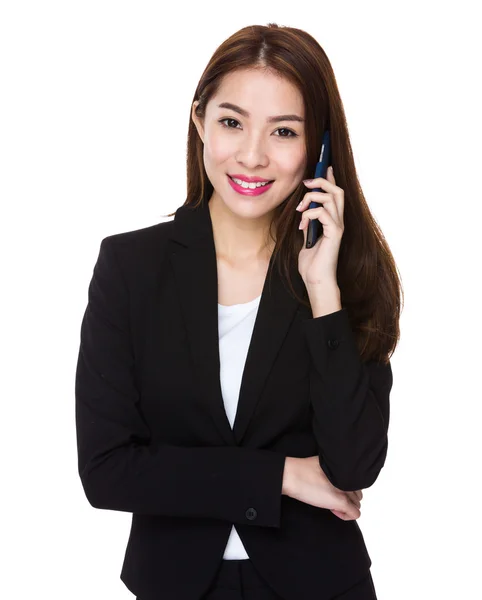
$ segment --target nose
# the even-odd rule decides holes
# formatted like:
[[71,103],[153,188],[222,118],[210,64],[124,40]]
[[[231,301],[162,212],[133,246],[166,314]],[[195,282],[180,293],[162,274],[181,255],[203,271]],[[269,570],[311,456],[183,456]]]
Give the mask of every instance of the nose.
[[254,169],[259,166],[266,166],[269,161],[264,142],[261,138],[261,136],[253,135],[246,135],[240,143],[240,145],[236,154],[236,158],[237,162],[245,165],[247,169]]

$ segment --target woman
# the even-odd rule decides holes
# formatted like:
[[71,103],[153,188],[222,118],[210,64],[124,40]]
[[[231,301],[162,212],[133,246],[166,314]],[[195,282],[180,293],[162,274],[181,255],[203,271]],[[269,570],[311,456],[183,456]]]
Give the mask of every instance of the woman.
[[[377,598],[370,572],[371,563],[358,523],[363,489],[373,485],[386,459],[392,374],[389,359],[399,338],[400,284],[391,252],[369,210],[357,180],[342,104],[328,58],[315,40],[302,30],[273,25],[242,28],[215,51],[195,92],[189,128],[187,163],[187,198],[172,221],[103,238],[89,289],[89,302],[83,319],[76,379],[76,417],[80,476],[87,498],[93,507],[134,513],[121,578],[139,600],[330,599],[357,600]],[[303,182],[314,173],[324,129],[330,129],[333,167],[326,178]],[[307,223],[314,218],[323,223],[323,234],[314,247],[306,249]],[[247,181],[274,182],[251,191]],[[308,209],[311,200],[320,206]]]

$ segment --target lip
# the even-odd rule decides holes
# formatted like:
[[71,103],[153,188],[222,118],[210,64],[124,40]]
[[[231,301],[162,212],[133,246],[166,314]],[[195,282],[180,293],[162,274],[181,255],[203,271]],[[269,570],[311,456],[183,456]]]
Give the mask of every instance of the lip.
[[245,181],[249,183],[253,182],[257,183],[258,182],[262,182],[273,181],[268,179],[255,176],[251,177],[240,174],[228,174],[228,176],[232,178],[232,177]]
[[253,189],[245,188],[239,185],[233,181],[228,174],[228,180],[232,188],[237,192],[242,195],[249,196],[257,196],[262,194],[272,187],[273,182],[261,187]]

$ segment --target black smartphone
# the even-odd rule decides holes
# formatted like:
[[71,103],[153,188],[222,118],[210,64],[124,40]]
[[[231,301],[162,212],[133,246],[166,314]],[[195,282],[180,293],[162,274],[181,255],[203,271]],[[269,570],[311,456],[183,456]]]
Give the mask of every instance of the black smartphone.
[[[328,167],[331,165],[331,148],[329,131],[328,129],[324,132],[319,160],[316,166],[314,178],[322,177],[326,179]],[[308,226],[306,244],[305,248],[310,248],[314,246],[319,238],[323,235],[323,227],[321,222],[317,218],[309,221]],[[316,208],[321,205],[316,202],[310,202],[309,209]],[[314,188],[309,191],[323,192],[322,188]]]

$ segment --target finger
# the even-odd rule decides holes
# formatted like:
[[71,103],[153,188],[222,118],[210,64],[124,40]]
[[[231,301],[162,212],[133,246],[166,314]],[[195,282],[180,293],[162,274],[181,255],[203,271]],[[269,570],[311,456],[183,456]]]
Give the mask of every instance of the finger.
[[356,492],[352,491],[351,492],[347,492],[347,494],[352,502],[358,507],[356,508],[360,508],[361,505],[360,500],[357,495]]
[[304,197],[296,209],[299,212],[305,212],[309,207],[311,202],[319,203],[322,207],[327,209],[334,221],[343,224],[343,220],[340,216],[340,212],[339,201],[337,202],[333,194],[322,192],[308,192]]
[[300,212],[309,206],[310,202],[314,202],[323,204],[326,202],[334,202],[334,196],[332,193],[324,192],[307,192],[304,197],[296,208],[296,210]]
[[356,490],[352,492],[349,492],[355,494],[359,501],[360,500],[363,498],[363,494],[361,490]]
[[332,212],[334,209],[332,207],[331,212],[328,207],[323,207],[319,207],[305,210],[302,214],[299,227],[301,229],[306,229],[308,224],[309,220],[317,219],[325,226],[330,226],[335,229],[339,229],[343,232],[343,226],[339,223],[337,213],[334,218]]
[[337,502],[332,510],[335,510],[345,514],[348,519],[346,520],[359,518],[360,514],[361,514],[359,508],[353,503],[349,497],[346,492],[342,492],[337,495]]
[[359,501],[363,500],[362,499],[362,495],[360,491],[355,491],[353,492],[352,492],[356,497],[358,500]]
[[333,514],[344,521],[355,520],[361,516],[361,513],[357,515],[347,513],[333,509],[330,509]]
[[324,190],[333,194],[335,202],[337,212],[339,216],[339,220],[343,223],[344,207],[344,190],[341,188],[335,185],[334,176],[331,178],[329,168],[328,173],[328,179],[322,178],[316,178],[310,181],[303,182],[305,186],[311,188],[315,188],[319,187]]
[[357,514],[340,513],[340,518],[341,518],[345,521],[350,521],[357,520],[361,515],[361,513]]
[[358,519],[361,514],[360,508],[354,503],[351,500],[346,494],[344,500],[345,507],[341,508],[341,512],[343,512],[351,519]]
[[305,210],[302,215],[299,226],[300,229],[306,230],[310,220],[319,219],[324,226],[329,224],[327,220],[328,218],[332,219],[327,210],[323,207],[317,207],[319,208],[309,209]]
[[334,515],[343,520],[348,520],[346,514],[340,511],[333,509],[331,509],[331,511]]
[[319,177],[311,180],[304,180],[303,183],[306,187],[311,188],[315,188],[320,187],[325,190],[332,193],[343,192],[341,188],[337,187],[334,182],[329,180],[328,178]]

